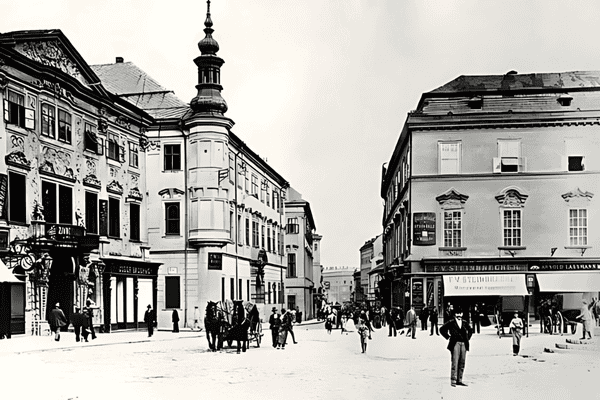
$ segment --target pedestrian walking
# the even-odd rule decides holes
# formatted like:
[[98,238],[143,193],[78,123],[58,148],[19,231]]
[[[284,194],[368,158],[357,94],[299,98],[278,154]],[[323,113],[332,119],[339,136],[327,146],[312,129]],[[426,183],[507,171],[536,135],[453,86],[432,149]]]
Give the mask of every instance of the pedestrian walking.
[[474,333],[480,334],[480,327],[483,315],[481,313],[478,307],[478,305],[475,305],[473,311],[472,315],[473,329]]
[[[296,321],[296,317],[297,313],[296,312],[292,310],[288,310],[287,314],[290,314],[288,315],[289,319],[289,322],[285,327],[287,331],[286,336],[286,340],[287,338],[287,334],[288,334],[292,337],[293,343],[293,344],[297,344],[293,330],[293,326],[295,321]],[[283,324],[283,320],[282,320],[282,326]]]
[[396,314],[395,310],[392,309],[391,311],[386,309],[383,306],[382,309],[385,309],[384,320],[387,323],[388,327],[388,337],[392,337],[392,331],[394,337],[397,336],[397,331],[395,321]]
[[389,313],[389,311],[383,304],[380,310],[380,314],[382,317],[382,326],[385,327],[388,322],[388,321],[386,318],[387,313]]
[[430,336],[433,335],[434,330],[434,326],[435,328],[436,335],[440,336],[439,335],[438,324],[438,314],[437,307],[433,306],[429,314],[429,319],[431,323],[431,331]]
[[416,339],[416,324],[417,318],[415,310],[413,305],[411,305],[409,310],[406,315],[406,319],[405,324],[408,328],[406,335],[407,337],[412,334],[412,339]]
[[89,318],[88,316],[89,312],[88,307],[84,307],[82,311],[82,326],[81,328],[82,336],[85,342],[88,342],[88,338],[91,332],[90,333],[89,324]]
[[462,310],[457,308],[454,313],[454,317],[440,328],[440,332],[443,337],[449,341],[447,348],[450,352],[451,356],[451,386],[467,386],[463,381],[463,375],[466,362],[466,354],[469,349],[469,341],[472,335],[472,331],[470,327],[466,322],[462,320]]
[[151,305],[149,304],[145,313],[144,318],[144,322],[146,323],[148,332],[148,337],[152,337],[154,332],[154,328],[156,321],[156,316],[154,310],[153,310]]
[[271,316],[269,317],[269,321],[272,338],[272,345],[275,349],[277,347],[278,341],[279,328],[281,324],[281,320],[279,315],[278,315],[276,307],[273,307]]
[[396,310],[396,314],[394,319],[395,321],[395,326],[397,330],[402,330],[398,333],[400,336],[404,334],[404,328],[405,324],[404,323],[405,315],[403,310],[401,307],[397,307]]
[[72,314],[71,319],[71,323],[73,326],[76,339],[76,342],[80,342],[81,338],[81,331],[82,327],[84,324],[84,316],[81,312],[81,311],[80,307],[75,307],[75,312]]
[[300,323],[302,322],[302,313],[299,308],[299,306],[296,306],[295,314],[295,318],[296,318],[295,322],[299,324]]
[[370,332],[365,320],[363,318],[359,318],[359,322],[358,324],[357,331],[360,337],[361,347],[362,353],[365,353],[367,349],[367,336],[368,338]]
[[88,322],[88,328],[91,334],[91,336],[92,340],[96,339],[96,336],[93,323],[93,316],[94,314],[93,307],[95,304],[88,298],[86,301],[87,312],[85,315],[87,316]]
[[325,328],[328,334],[332,334],[331,333],[333,325],[333,322],[335,318],[335,314],[332,312],[330,312],[326,317],[325,324]]
[[291,312],[286,312],[286,308],[281,308],[281,324],[279,328],[279,332],[277,349],[285,349],[287,339],[287,335],[289,331],[293,318]]
[[421,311],[419,315],[419,319],[421,322],[421,329],[422,331],[426,331],[427,329],[427,322],[429,315],[428,307],[424,307]]
[[175,333],[179,333],[179,318],[178,311],[175,309],[174,308],[172,315],[173,331],[171,332]]
[[369,312],[367,310],[363,310],[360,315],[359,320],[361,317],[364,321],[365,326],[368,328],[368,339],[370,340],[372,339],[371,332],[374,332],[374,330],[371,325],[367,312]]
[[511,321],[509,325],[512,334],[513,344],[513,356],[517,356],[519,354],[521,338],[522,338],[522,331],[524,326],[521,318],[519,318],[518,312],[514,312],[514,317]]
[[587,302],[584,298],[582,301],[582,305],[580,313],[577,317],[577,319],[581,319],[583,326],[583,331],[581,340],[586,339],[586,332],[590,340],[591,338],[592,320],[592,316],[589,308]]
[[51,312],[49,316],[49,323],[51,330],[55,336],[55,341],[60,341],[60,329],[68,324],[67,320],[63,312],[60,308],[60,304],[56,303],[54,308]]

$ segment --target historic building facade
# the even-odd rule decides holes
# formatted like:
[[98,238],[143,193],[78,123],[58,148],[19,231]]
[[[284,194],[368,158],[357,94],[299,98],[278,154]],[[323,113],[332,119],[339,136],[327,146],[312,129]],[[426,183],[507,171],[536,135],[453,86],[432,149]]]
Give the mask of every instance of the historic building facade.
[[68,318],[76,306],[84,307],[88,302],[94,310],[94,324],[104,331],[138,326],[146,305],[155,303],[158,265],[148,258],[148,239],[145,221],[147,205],[144,154],[139,142],[151,121],[149,115],[110,93],[60,30],[8,32],[0,35],[0,94],[3,104],[3,121],[0,126],[0,256],[12,274],[23,283],[11,288],[11,333],[38,333],[47,328],[46,320],[49,310],[58,302]]
[[347,266],[332,266],[323,268],[323,281],[326,302],[334,304],[337,303],[342,304],[346,302],[352,301],[352,294],[355,290],[354,281],[354,272],[359,268],[351,268]]
[[316,228],[309,202],[302,199],[301,195],[292,188],[289,188],[287,199],[285,203],[286,230],[285,235],[285,252],[287,260],[287,267],[285,283],[286,308],[294,309],[298,306],[303,315],[303,319],[309,319],[313,317],[315,288],[314,265],[314,245],[318,242],[314,242],[313,235]]
[[382,174],[381,196],[386,201],[383,218],[386,300],[390,305],[444,307],[449,302],[470,306],[476,303],[495,304],[508,297],[524,299],[523,309],[533,314],[542,300],[551,298],[559,309],[580,308],[582,298],[598,297],[600,289],[600,254],[598,228],[600,162],[594,155],[600,151],[600,116],[596,104],[600,98],[599,71],[582,72],[519,74],[512,71],[504,76],[462,76],[433,91],[423,94],[416,110],[409,113],[392,156]]
[[184,326],[192,326],[196,317],[202,322],[207,302],[239,299],[256,303],[262,316],[269,315],[271,307],[284,305],[286,263],[284,247],[285,203],[289,183],[240,139],[232,130],[234,122],[225,116],[228,107],[221,94],[221,70],[224,60],[217,56],[219,45],[213,37],[212,21],[209,8],[205,23],[205,36],[198,44],[200,54],[194,61],[198,68],[197,96],[187,105],[133,64],[122,60],[96,69],[103,81],[110,82],[114,91],[150,114],[154,120],[147,132],[146,153],[146,171],[148,178],[148,234],[153,259],[161,263],[157,291],[157,313],[159,327],[170,327],[172,311],[177,310]]

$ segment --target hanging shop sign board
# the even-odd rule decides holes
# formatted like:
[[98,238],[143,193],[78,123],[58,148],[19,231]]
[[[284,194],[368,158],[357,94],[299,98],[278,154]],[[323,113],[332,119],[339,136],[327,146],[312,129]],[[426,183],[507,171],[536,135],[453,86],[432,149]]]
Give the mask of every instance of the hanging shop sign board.
[[222,253],[208,253],[208,269],[211,270],[222,270]]
[[423,213],[413,213],[413,244],[421,246],[436,245],[436,214],[431,212],[425,212]]
[[525,274],[472,274],[470,275],[443,275],[444,291],[444,296],[483,296],[487,295],[506,296],[520,296],[529,294],[527,292]]
[[423,305],[423,295],[424,297],[423,288],[423,279],[421,278],[413,278],[412,281],[412,304],[419,308]]

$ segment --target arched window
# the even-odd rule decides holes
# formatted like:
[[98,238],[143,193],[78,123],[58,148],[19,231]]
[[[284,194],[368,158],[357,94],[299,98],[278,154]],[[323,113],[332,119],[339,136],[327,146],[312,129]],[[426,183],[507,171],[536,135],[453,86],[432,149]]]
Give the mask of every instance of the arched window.
[[165,235],[180,235],[180,207],[179,203],[165,203]]

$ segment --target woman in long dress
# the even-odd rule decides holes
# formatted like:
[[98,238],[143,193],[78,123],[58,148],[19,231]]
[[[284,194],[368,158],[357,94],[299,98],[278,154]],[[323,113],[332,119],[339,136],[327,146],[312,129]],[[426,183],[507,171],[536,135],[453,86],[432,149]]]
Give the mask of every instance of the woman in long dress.
[[513,356],[517,356],[519,352],[521,339],[522,338],[523,322],[521,318],[519,318],[518,312],[514,312],[514,317],[511,321],[509,325],[512,333],[513,343]]

